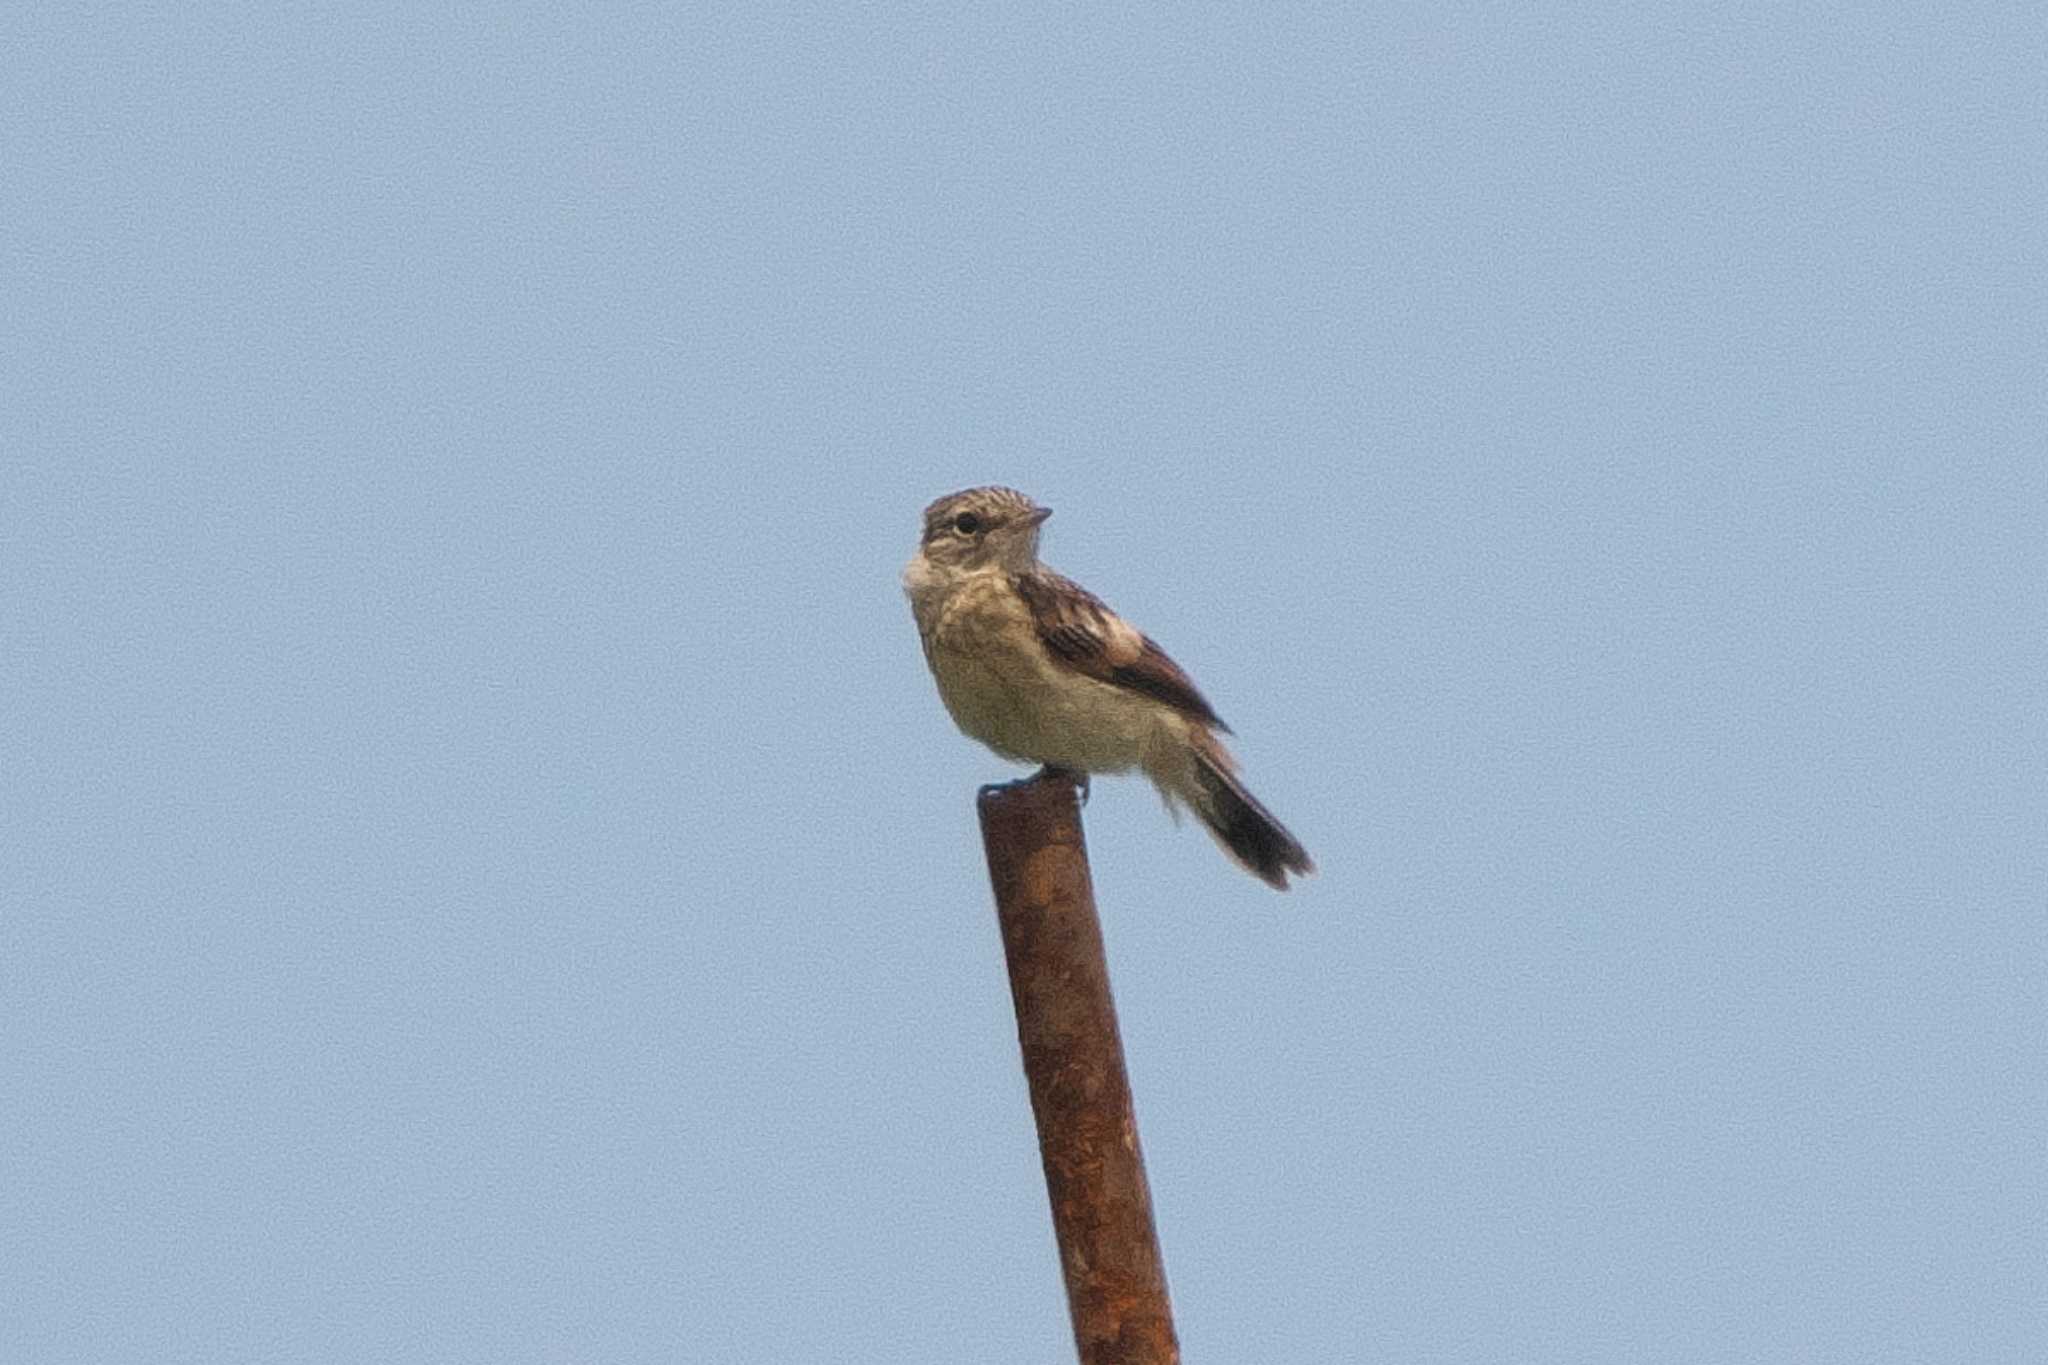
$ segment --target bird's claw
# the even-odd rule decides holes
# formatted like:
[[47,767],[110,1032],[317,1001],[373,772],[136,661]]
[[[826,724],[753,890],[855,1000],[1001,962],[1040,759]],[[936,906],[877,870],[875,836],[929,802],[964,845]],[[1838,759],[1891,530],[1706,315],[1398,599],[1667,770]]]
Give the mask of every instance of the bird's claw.
[[1090,794],[1090,774],[1084,771],[1066,768],[1048,764],[1041,771],[1041,776],[1054,777],[1069,782],[1076,788],[1079,795],[1080,804],[1085,807],[1088,802]]

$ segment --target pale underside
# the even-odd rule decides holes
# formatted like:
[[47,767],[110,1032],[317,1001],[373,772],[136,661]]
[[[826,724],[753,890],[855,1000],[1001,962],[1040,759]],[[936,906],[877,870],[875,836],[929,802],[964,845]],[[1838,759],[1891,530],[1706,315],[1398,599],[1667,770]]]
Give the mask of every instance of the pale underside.
[[[1029,558],[1036,539],[1010,545],[1009,561],[972,558],[983,542],[954,544],[942,515],[955,503],[936,504],[926,542],[903,575],[924,650],[944,705],[962,731],[1007,758],[1085,773],[1143,770],[1173,811],[1187,804],[1229,857],[1278,890],[1314,867],[1299,843],[1239,782],[1235,763],[1217,735],[1226,728],[1186,674],[1156,645],[1091,594]],[[974,535],[973,528],[954,525],[951,534]]]
[[969,575],[948,593],[923,599],[913,590],[928,660],[944,705],[962,731],[1007,758],[1104,774],[1143,767],[1169,797],[1181,786],[1194,723],[1158,698],[1088,676],[1055,658],[1042,643],[1028,608],[1002,575]]

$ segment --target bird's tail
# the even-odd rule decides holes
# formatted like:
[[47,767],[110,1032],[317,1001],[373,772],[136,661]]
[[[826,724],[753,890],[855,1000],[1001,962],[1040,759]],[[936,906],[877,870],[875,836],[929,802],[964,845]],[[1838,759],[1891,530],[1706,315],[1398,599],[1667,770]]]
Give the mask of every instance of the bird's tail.
[[1176,793],[1189,805],[1222,848],[1235,862],[1276,889],[1287,890],[1289,873],[1300,876],[1314,872],[1314,864],[1300,843],[1243,785],[1235,773],[1232,758],[1213,737],[1203,735],[1194,746],[1187,778]]

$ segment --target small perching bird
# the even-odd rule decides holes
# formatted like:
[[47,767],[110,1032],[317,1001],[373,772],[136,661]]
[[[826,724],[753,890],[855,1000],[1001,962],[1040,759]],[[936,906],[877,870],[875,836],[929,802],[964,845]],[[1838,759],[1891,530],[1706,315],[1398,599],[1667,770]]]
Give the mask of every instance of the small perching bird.
[[1303,847],[1243,786],[1218,732],[1230,732],[1185,673],[1154,643],[1092,594],[1038,562],[1038,538],[1049,511],[1013,489],[983,486],[942,497],[925,508],[922,541],[903,577],[931,672],[946,708],[962,731],[1005,757],[1085,776],[1140,768],[1170,806],[1186,804],[1235,861],[1278,890],[1315,869]]

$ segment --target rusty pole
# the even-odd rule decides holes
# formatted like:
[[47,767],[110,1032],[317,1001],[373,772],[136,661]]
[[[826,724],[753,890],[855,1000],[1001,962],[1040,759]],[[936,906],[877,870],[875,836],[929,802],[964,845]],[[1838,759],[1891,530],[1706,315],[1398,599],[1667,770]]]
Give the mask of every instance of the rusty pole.
[[1179,1356],[1094,901],[1073,779],[1043,771],[1030,779],[981,789],[978,808],[1008,966],[1020,1040],[1080,1365],[1177,1365]]

